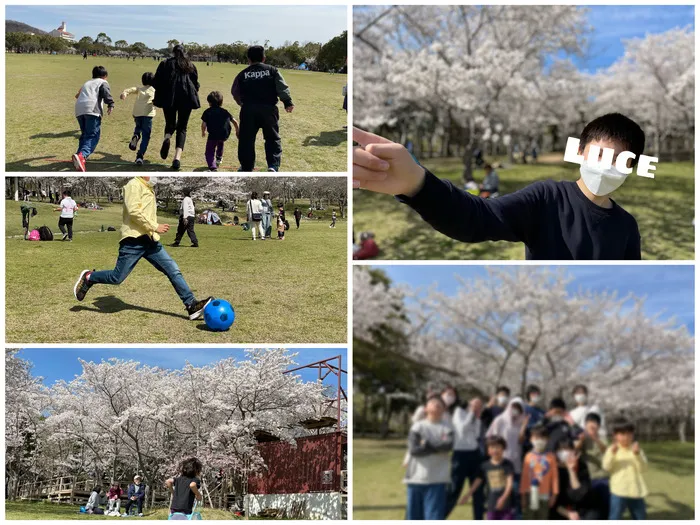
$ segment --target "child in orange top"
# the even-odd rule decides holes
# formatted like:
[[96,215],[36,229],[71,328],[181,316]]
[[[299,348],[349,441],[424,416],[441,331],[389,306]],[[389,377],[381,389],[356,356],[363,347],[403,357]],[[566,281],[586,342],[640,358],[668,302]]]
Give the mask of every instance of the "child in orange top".
[[547,520],[550,508],[555,504],[559,486],[557,459],[554,453],[544,451],[548,440],[547,429],[542,425],[536,425],[531,430],[531,443],[534,449],[524,457],[520,487],[524,520]]

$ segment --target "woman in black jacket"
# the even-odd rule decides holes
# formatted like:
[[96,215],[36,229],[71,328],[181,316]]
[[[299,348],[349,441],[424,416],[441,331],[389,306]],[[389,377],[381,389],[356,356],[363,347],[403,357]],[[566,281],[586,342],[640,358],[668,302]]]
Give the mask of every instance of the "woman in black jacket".
[[188,123],[192,110],[200,108],[200,103],[198,95],[199,86],[197,69],[187,56],[183,46],[177,44],[173,49],[173,56],[160,63],[155,74],[154,83],[155,92],[154,105],[163,109],[165,120],[165,134],[160,154],[162,159],[167,159],[170,147],[170,140],[173,134],[176,134],[176,148],[172,168],[177,171],[180,167],[180,158],[185,145]]

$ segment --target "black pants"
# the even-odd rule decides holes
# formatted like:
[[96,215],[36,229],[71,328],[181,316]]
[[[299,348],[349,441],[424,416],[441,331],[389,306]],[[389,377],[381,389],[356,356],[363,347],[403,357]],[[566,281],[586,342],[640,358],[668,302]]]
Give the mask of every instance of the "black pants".
[[300,219],[299,217],[295,217],[296,225],[296,226],[298,230],[300,226]]
[[138,500],[133,501],[135,500],[128,499],[126,504],[125,507],[125,513],[128,515],[131,507],[135,504],[137,505],[137,509],[139,514],[142,513],[143,505],[143,499],[139,498],[136,499]]
[[195,219],[194,217],[189,217],[186,226],[184,220],[184,219],[180,216],[178,227],[174,244],[179,244],[186,231],[188,235],[193,246],[194,245],[198,245],[198,240],[194,231]]
[[183,149],[186,141],[188,123],[192,109],[164,108],[163,113],[166,121],[165,128],[165,134],[176,135],[175,147]]
[[73,218],[64,218],[59,218],[58,226],[62,234],[66,234],[66,229],[67,227],[68,238],[72,240],[73,234]]
[[241,171],[251,172],[255,164],[255,142],[258,131],[262,129],[265,145],[266,160],[268,167],[280,168],[282,150],[279,129],[279,111],[277,106],[254,104],[246,104],[241,108],[240,117],[240,135],[238,145],[238,158],[241,165]]

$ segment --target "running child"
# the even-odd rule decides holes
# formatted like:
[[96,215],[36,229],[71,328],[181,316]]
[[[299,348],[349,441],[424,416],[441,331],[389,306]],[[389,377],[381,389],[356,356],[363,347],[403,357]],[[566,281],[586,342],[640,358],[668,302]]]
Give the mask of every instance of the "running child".
[[132,113],[135,122],[135,126],[133,135],[129,145],[130,150],[136,151],[139,140],[141,140],[141,144],[135,162],[138,166],[143,164],[144,157],[150,141],[153,119],[157,113],[153,103],[155,92],[153,85],[154,73],[147,72],[142,75],[142,86],[138,87],[131,87],[124,90],[120,96],[120,100],[125,100],[128,95],[136,93],[137,97],[135,101]]
[[107,80],[108,72],[103,66],[95,66],[92,70],[92,79],[85,82],[76,95],[75,114],[78,121],[81,133],[79,140],[78,150],[72,157],[75,169],[82,172],[86,171],[86,160],[95,150],[100,139],[101,127],[101,122],[103,114],[103,103],[107,103],[108,107],[107,114],[110,115],[114,107],[114,103]]
[[180,466],[180,475],[174,478],[169,478],[164,484],[171,494],[171,499],[170,510],[171,514],[178,513],[188,515],[192,514],[195,500],[202,502],[203,497],[200,491],[201,483],[200,477],[202,470],[202,464],[198,459],[193,457],[183,461]]
[[217,91],[213,91],[206,97],[210,107],[204,111],[202,115],[202,137],[207,137],[207,130],[209,134],[207,141],[205,151],[205,157],[209,171],[217,171],[223,159],[224,143],[230,136],[233,124],[237,138],[239,135],[239,126],[237,121],[227,110],[222,107],[223,103],[223,95]]
[[72,241],[73,237],[73,223],[75,214],[78,208],[77,203],[72,198],[70,190],[65,190],[61,193],[63,198],[60,203],[58,208],[55,208],[55,211],[60,211],[61,213],[58,224],[58,226],[62,234],[62,241]]
[[335,228],[336,226],[337,215],[335,210],[333,210],[332,215],[332,221],[329,227],[331,228]]
[[113,270],[95,271],[83,270],[74,287],[74,296],[78,301],[82,301],[91,287],[97,284],[119,285],[125,280],[140,260],[144,258],[156,268],[167,276],[185,306],[190,320],[198,319],[206,306],[213,298],[209,297],[203,300],[197,300],[185,280],[177,264],[166,251],[160,242],[160,235],[168,232],[171,227],[167,224],[158,224],[154,188],[156,177],[145,176],[132,178],[124,188],[123,221],[118,259]]
[[471,484],[469,492],[461,499],[460,504],[466,504],[478,488],[484,483],[488,485],[487,520],[514,520],[513,492],[515,469],[513,463],[503,456],[507,446],[505,438],[499,436],[491,436],[486,439],[487,451],[490,459],[482,463],[480,472],[474,483]]
[[[592,168],[586,163],[580,167],[580,178],[576,181],[539,181],[511,194],[494,199],[482,199],[461,190],[448,181],[441,180],[417,163],[406,148],[376,135],[355,128],[354,139],[360,146],[353,149],[353,187],[393,195],[419,213],[423,219],[435,229],[456,240],[470,243],[498,240],[525,243],[527,259],[568,260],[641,260],[640,232],[635,218],[609,197],[623,183],[627,175],[611,170]],[[585,126],[581,134],[579,153],[587,157],[592,146],[615,150],[614,163],[620,153],[630,150],[636,157],[627,161],[627,168],[633,167],[644,150],[645,134],[637,123],[617,112],[596,118]]]

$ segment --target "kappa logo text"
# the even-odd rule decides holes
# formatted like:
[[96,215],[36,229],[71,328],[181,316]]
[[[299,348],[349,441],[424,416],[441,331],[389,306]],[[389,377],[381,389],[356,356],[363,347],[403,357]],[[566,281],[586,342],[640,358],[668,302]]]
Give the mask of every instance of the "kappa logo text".
[[264,71],[247,72],[243,75],[245,79],[250,79],[252,78],[257,79],[270,76],[270,71],[268,70],[262,70]]

